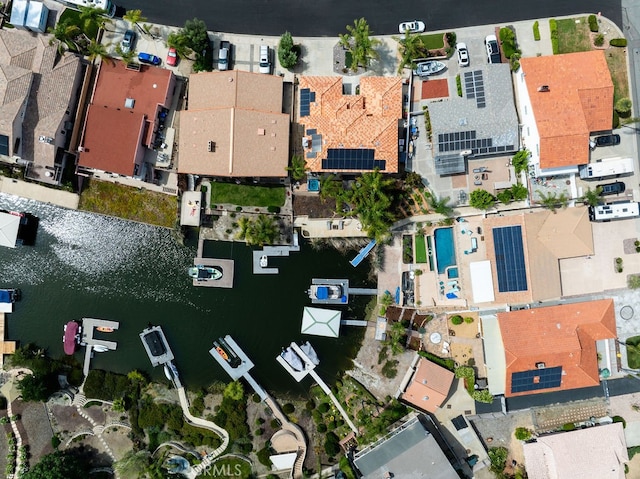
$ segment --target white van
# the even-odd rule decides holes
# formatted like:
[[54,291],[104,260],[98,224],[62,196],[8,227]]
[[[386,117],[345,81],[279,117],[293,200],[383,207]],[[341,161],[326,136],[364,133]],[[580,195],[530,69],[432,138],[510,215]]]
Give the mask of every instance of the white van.
[[223,71],[228,70],[229,57],[230,53],[230,43],[227,41],[221,41],[220,46],[218,57],[218,70]]
[[271,73],[271,69],[270,56],[269,47],[265,45],[260,45],[259,66],[259,73],[269,74]]

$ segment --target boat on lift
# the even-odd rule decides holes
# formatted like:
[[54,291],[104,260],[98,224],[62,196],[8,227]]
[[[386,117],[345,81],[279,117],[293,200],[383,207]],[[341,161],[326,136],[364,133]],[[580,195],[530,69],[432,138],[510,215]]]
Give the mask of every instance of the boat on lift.
[[300,356],[290,346],[282,351],[281,356],[284,360],[293,370],[297,372],[301,372],[305,370],[305,366],[304,362]]
[[20,289],[0,289],[0,313],[9,313],[13,311],[13,303],[21,300],[22,294]]

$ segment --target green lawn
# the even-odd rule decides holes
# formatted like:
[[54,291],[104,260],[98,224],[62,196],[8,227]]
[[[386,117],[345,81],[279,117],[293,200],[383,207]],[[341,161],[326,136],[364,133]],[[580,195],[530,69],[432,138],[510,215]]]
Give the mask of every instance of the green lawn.
[[611,75],[614,86],[614,105],[621,98],[629,97],[629,90],[627,74],[627,67],[625,49],[623,48],[610,47],[606,53],[606,59]]
[[627,345],[627,359],[629,367],[633,369],[640,369],[640,336],[635,336],[627,339],[625,342]]
[[237,185],[233,183],[224,183],[216,182],[211,184],[211,203],[214,204],[224,203],[242,206],[255,206],[257,207],[280,206],[284,205],[285,197],[285,188],[281,186],[265,187],[267,186],[257,186]]
[[172,228],[176,225],[177,217],[177,198],[173,196],[118,184],[93,180],[89,180],[88,185],[81,194],[80,198],[79,209],[87,211],[109,215],[144,223]]
[[[576,52],[582,52],[592,50],[587,17],[582,18],[573,18],[557,20],[558,38],[558,49],[560,54]],[[581,23],[575,23],[578,19]]]
[[427,263],[427,255],[426,251],[425,238],[423,234],[415,235],[415,259],[416,263]]
[[420,37],[422,41],[427,49],[432,50],[440,49],[444,47],[444,37],[442,33],[438,33],[434,34],[421,35]]
[[94,22],[88,21],[84,21],[80,19],[80,11],[69,8],[66,8],[60,17],[59,23],[67,21],[72,25],[76,25],[89,39],[96,39],[98,31],[99,26]]

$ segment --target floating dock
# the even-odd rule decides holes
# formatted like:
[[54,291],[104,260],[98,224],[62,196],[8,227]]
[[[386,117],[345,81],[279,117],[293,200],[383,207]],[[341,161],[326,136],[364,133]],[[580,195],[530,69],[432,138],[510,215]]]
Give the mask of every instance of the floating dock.
[[350,263],[353,267],[357,267],[368,255],[376,244],[376,240],[371,240],[369,244],[363,248],[362,248],[358,254],[354,259],[350,261]]
[[152,326],[144,330],[139,335],[145,349],[151,362],[153,367],[173,361],[174,356],[169,346],[165,336],[160,326]]
[[108,349],[109,350],[117,350],[117,342],[93,338],[95,328],[99,327],[112,329],[114,331],[119,328],[119,322],[115,321],[92,318],[82,318],[81,346],[82,345],[86,346],[83,369],[84,375],[87,376],[89,372],[90,362],[93,350],[95,346],[100,346]]
[[218,268],[222,271],[223,275],[220,279],[211,281],[201,281],[193,280],[193,286],[203,287],[224,288],[233,288],[234,272],[234,261],[228,259],[206,258],[202,257],[203,251],[204,241],[202,238],[198,244],[197,256],[193,261],[194,266],[200,265],[209,266],[214,266]]
[[223,338],[218,338],[214,343],[214,347],[208,351],[211,355],[222,367],[234,381],[243,377],[260,397],[264,401],[268,396],[266,392],[252,377],[249,373],[249,370],[254,367],[254,364],[239,346],[228,334]]
[[[288,257],[291,252],[299,252],[300,250],[298,232],[294,230],[293,237],[293,245],[270,246],[266,246],[261,250],[257,250],[253,251],[253,274],[279,274],[279,269],[274,267],[268,267],[268,257]],[[261,266],[260,262],[262,257],[267,257],[267,266]]]

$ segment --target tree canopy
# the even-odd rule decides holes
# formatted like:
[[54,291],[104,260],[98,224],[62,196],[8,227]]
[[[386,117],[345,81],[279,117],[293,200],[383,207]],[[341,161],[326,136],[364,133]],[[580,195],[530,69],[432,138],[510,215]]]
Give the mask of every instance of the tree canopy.
[[45,375],[35,374],[24,376],[17,386],[21,393],[23,400],[27,402],[34,401],[46,401],[49,395],[49,389],[48,389]]
[[89,469],[87,464],[75,455],[67,452],[57,451],[43,456],[40,461],[21,477],[24,479],[86,479],[88,476]]
[[496,199],[492,194],[485,190],[481,189],[475,189],[470,195],[469,202],[472,207],[483,210],[487,210],[491,208],[495,205]]
[[278,58],[280,63],[283,68],[289,69],[294,67],[298,62],[298,49],[295,47],[292,36],[287,30],[281,37],[278,46]]

